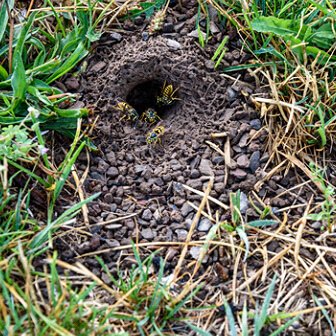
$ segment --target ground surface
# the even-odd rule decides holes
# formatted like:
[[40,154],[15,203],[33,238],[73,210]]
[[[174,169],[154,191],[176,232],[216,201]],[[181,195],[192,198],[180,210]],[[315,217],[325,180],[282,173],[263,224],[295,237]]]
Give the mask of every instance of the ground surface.
[[[165,274],[169,275],[178,263],[180,249],[177,243],[185,241],[202,197],[187,186],[202,192],[208,184],[209,176],[213,176],[214,182],[210,195],[218,202],[209,201],[192,236],[193,241],[203,240],[215,224],[232,218],[228,210],[230,193],[240,190],[240,210],[245,222],[261,218],[254,206],[262,210],[268,206],[272,212],[267,218],[275,219],[279,223],[266,230],[258,229],[250,230],[249,235],[253,241],[247,261],[243,262],[242,252],[229,247],[233,239],[236,245],[243,247],[239,238],[223,234],[220,241],[225,244],[211,250],[203,259],[199,274],[209,273],[205,286],[200,295],[210,303],[216,303],[223,294],[229,293],[233,303],[241,310],[243,300],[249,296],[252,302],[266,293],[261,284],[269,281],[276,272],[287,285],[278,287],[276,305],[281,312],[312,308],[311,296],[317,282],[309,275],[297,280],[295,263],[298,257],[309,268],[323,253],[328,261],[328,252],[335,252],[332,247],[321,250],[312,246],[314,237],[320,237],[319,226],[308,224],[303,232],[304,241],[297,257],[294,252],[296,237],[294,233],[311,198],[320,201],[308,182],[292,169],[272,171],[274,164],[268,162],[269,154],[265,152],[267,133],[252,98],[267,95],[267,88],[261,86],[247,73],[224,75],[213,69],[213,63],[209,61],[222,37],[219,31],[205,49],[199,48],[195,23],[195,11],[191,3],[188,10],[170,9],[163,35],[146,37],[145,31],[146,23],[143,19],[136,20],[135,24],[126,23],[120,33],[106,33],[102,43],[97,45],[88,62],[88,69],[80,79],[69,78],[64,82],[68,90],[80,93],[82,102],[94,107],[92,122],[98,117],[92,138],[99,151],[81,157],[77,167],[80,177],[90,167],[84,187],[87,196],[97,192],[101,193],[98,199],[89,205],[88,221],[91,226],[88,236],[79,234],[56,240],[61,258],[69,262],[78,258],[94,273],[108,284],[112,283],[93,256],[101,255],[112,273],[129,266],[134,261],[122,247],[135,241],[147,247],[143,253],[159,248],[167,263]],[[162,145],[148,146],[144,138],[152,125],[120,121],[121,114],[113,108],[117,99],[123,99],[142,109],[151,105],[151,92],[158,91],[165,81],[179,88],[177,101],[173,105],[159,111],[162,124],[166,129]],[[247,60],[249,56],[242,52],[236,36],[232,34],[223,66],[236,65]],[[319,334],[320,326],[311,326],[309,318],[304,317],[287,333],[295,335]],[[196,243],[189,251],[183,263],[186,272],[199,255],[201,249]],[[221,324],[223,317],[219,309],[217,321],[210,330],[214,335],[223,332]],[[141,105],[141,94],[146,98],[145,106]],[[329,271],[324,269],[320,282]],[[300,299],[291,299],[300,291]],[[333,246],[332,237],[325,244]],[[325,304],[329,303],[326,288]],[[114,221],[125,216],[129,218]]]

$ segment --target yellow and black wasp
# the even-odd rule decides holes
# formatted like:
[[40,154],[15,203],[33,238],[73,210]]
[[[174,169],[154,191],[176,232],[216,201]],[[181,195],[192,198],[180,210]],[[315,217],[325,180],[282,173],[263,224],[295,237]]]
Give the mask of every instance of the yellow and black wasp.
[[153,145],[157,143],[162,143],[161,140],[165,132],[165,128],[162,126],[158,126],[148,133],[146,137],[146,141],[149,145]]
[[142,113],[140,120],[145,122],[151,124],[155,123],[157,121],[161,120],[161,119],[155,110],[151,108],[148,108],[147,110]]
[[166,82],[165,82],[162,89],[160,94],[157,98],[157,104],[160,106],[168,106],[172,104],[175,100],[180,100],[180,98],[178,98],[175,96],[174,96],[178,89],[177,87],[174,91],[174,89],[172,84],[168,84],[167,86]]
[[132,106],[125,102],[119,102],[113,107],[117,110],[121,111],[123,114],[121,118],[120,117],[120,121],[125,119],[126,121],[130,121],[134,122],[138,120],[139,119],[139,115],[138,113]]

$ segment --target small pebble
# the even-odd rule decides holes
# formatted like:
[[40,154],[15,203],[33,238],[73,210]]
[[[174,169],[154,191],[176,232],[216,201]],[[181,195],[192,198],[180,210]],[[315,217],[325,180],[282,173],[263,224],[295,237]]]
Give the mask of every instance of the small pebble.
[[142,230],[141,229],[141,234],[144,239],[153,239],[154,237],[154,233],[152,229],[150,228],[146,228]]
[[118,176],[119,174],[118,168],[114,167],[110,167],[107,172],[106,175],[113,178]]
[[121,42],[123,38],[123,37],[120,33],[114,32],[113,31],[110,35],[110,39],[117,42]]
[[234,170],[233,170],[230,172],[232,176],[238,179],[238,180],[242,180],[243,179],[247,176],[247,172],[246,172],[243,170],[239,168],[238,168]]
[[257,152],[253,152],[250,158],[250,160],[249,167],[252,173],[256,173],[255,172],[260,166],[260,151],[255,151]]
[[240,210],[242,214],[245,214],[248,208],[248,199],[245,193],[243,192],[241,192],[240,195]]
[[148,221],[152,219],[152,213],[149,209],[145,209],[142,214],[141,218],[144,220]]
[[211,164],[210,160],[205,159],[201,159],[200,166],[199,164],[199,169],[201,173],[201,174],[206,175],[212,175],[213,173],[211,166]]
[[173,23],[165,23],[162,28],[162,32],[165,33],[172,33],[174,31],[174,27]]
[[183,229],[176,229],[175,232],[177,235],[178,242],[179,241],[185,241],[187,237],[188,233],[188,231]]
[[178,50],[182,49],[182,45],[177,41],[171,39],[167,39],[167,45],[170,49],[174,50]]
[[248,168],[250,164],[250,161],[247,155],[245,154],[240,155],[237,159],[237,163],[238,167],[243,168]]
[[186,202],[185,202],[182,207],[181,210],[181,215],[184,217],[188,217],[186,216],[194,210],[193,207]]
[[198,228],[198,231],[203,232],[208,232],[212,226],[212,222],[207,218],[200,220],[197,230]]

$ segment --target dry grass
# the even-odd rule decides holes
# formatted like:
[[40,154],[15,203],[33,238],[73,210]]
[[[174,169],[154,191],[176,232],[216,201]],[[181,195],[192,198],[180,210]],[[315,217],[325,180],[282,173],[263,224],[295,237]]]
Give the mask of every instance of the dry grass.
[[[229,335],[229,318],[220,310],[228,299],[235,308],[236,327],[239,334],[245,329],[242,313],[245,301],[249,311],[249,332],[253,330],[253,313],[257,302],[263,302],[274,274],[278,276],[268,312],[269,330],[282,326],[285,318],[300,316],[292,335],[305,335],[315,328],[318,335],[324,335],[328,325],[324,314],[327,313],[332,324],[336,327],[336,259],[334,225],[324,233],[318,233],[309,226],[308,214],[321,211],[323,201],[317,201],[330,183],[327,178],[317,179],[308,164],[314,163],[318,167],[325,167],[331,162],[330,168],[335,169],[335,158],[333,152],[336,118],[326,125],[318,117],[316,110],[335,111],[336,84],[328,82],[327,65],[321,66],[307,60],[303,65],[299,61],[291,72],[274,72],[264,67],[251,72],[269,89],[268,97],[252,97],[261,114],[268,137],[266,148],[270,155],[262,179],[250,195],[250,201],[262,212],[270,202],[257,194],[264,184],[275,175],[285,176],[290,171],[296,170],[298,184],[276,196],[296,195],[294,204],[269,215],[279,224],[270,228],[251,227],[241,215],[241,222],[249,241],[249,259],[243,261],[246,248],[236,231],[228,232],[218,218],[215,207],[220,207],[227,213],[234,208],[211,197],[212,178],[204,192],[185,186],[188,191],[200,197],[199,203],[190,203],[198,211],[185,242],[155,242],[116,247],[76,256],[78,263],[70,264],[58,259],[56,255],[32,256],[25,250],[40,228],[27,221],[27,227],[5,247],[0,260],[0,283],[3,294],[0,298],[1,322],[9,335],[27,333],[40,334],[47,329],[48,335],[99,335],[128,332],[132,335],[141,334],[137,325],[144,320],[142,332],[147,335],[155,333],[155,325],[170,317],[164,325],[164,334],[186,334],[189,327],[183,322],[188,321],[208,333]],[[82,264],[86,257],[98,256],[107,252],[120,253],[118,284],[107,284]],[[152,270],[149,263],[139,265],[134,255],[144,256],[155,252],[165,255],[167,247],[180,248],[180,257],[172,276],[165,280]],[[138,1],[124,1],[122,5],[116,7],[113,2],[98,2],[94,15],[104,29],[111,27],[121,15],[135,6]],[[73,227],[74,219],[60,224],[59,230],[49,242],[68,236],[79,240],[91,235],[88,229],[88,211],[84,204],[82,210],[84,226]],[[193,240],[194,230],[201,216],[207,217],[214,225],[204,240]],[[209,141],[209,146],[225,157],[225,177],[230,169],[230,144],[226,134],[215,135],[211,138],[224,137],[224,147],[220,148]],[[74,169],[72,173],[75,185],[70,187],[77,192],[81,201],[85,196],[83,186],[86,175],[78,176]],[[57,12],[74,13],[81,8],[70,3],[53,8]],[[203,262],[206,257],[217,253],[227,264],[217,262],[210,266]],[[159,287],[163,292],[154,314],[148,312]],[[187,257],[191,247],[199,247],[199,259],[190,261]],[[126,260],[138,266],[134,283],[130,282],[131,276]],[[125,218],[136,217],[137,213],[96,225],[116,225]],[[300,196],[304,187],[311,191],[312,196],[307,198]],[[224,15],[229,16],[228,11],[209,0]],[[47,20],[40,23],[53,32],[53,27]],[[295,61],[295,57],[288,48],[287,57]],[[31,0],[27,13],[34,11]],[[182,303],[173,316],[168,314]],[[143,300],[139,303],[134,296],[134,292]],[[5,170],[2,181],[9,181]],[[239,20],[242,32],[247,30]],[[270,243],[278,247],[273,250],[269,248]],[[9,48],[9,64],[13,62]],[[90,288],[93,282],[97,285],[95,289]],[[145,277],[141,270],[149,271]],[[19,316],[26,316],[21,322]],[[195,330],[188,334],[197,334]]]

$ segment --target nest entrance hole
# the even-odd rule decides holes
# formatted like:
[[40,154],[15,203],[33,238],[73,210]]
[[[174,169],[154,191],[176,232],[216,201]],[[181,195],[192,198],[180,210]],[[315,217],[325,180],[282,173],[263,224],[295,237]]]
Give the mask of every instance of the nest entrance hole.
[[[165,83],[165,81],[154,79],[143,82],[135,86],[128,94],[126,98],[127,103],[129,104],[137,110],[139,114],[143,113],[146,109],[151,108],[155,110],[158,114],[160,118],[164,119],[167,112],[169,112],[176,102],[169,106],[161,106],[157,104],[157,98],[161,93],[163,87]],[[178,96],[178,92],[174,95]]]

